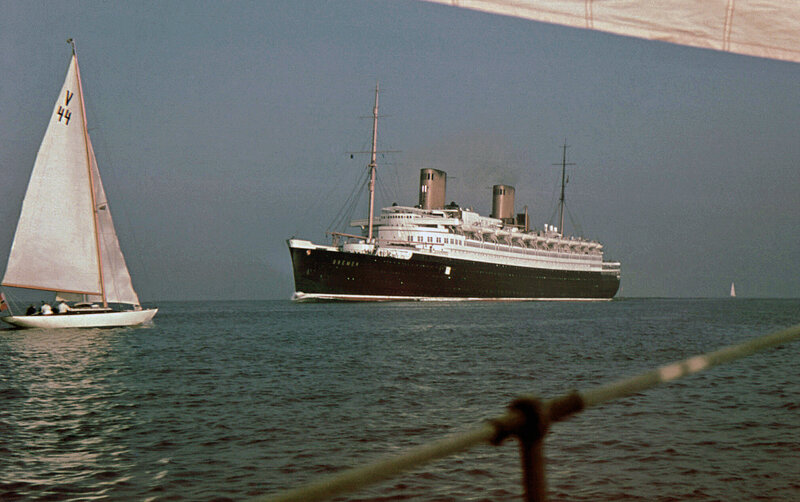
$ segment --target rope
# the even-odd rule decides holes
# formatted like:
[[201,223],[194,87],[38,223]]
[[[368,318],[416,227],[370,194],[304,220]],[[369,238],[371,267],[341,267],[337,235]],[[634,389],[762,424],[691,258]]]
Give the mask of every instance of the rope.
[[328,227],[327,231],[339,229],[340,226],[346,227],[357,205],[360,201],[360,194],[362,189],[368,182],[369,174],[369,170],[363,170],[356,184],[338,212]]
[[406,471],[466,450],[480,444],[498,444],[510,435],[530,434],[530,428],[534,427],[538,434],[545,434],[548,425],[563,420],[584,409],[639,392],[718,365],[748,356],[775,346],[800,339],[800,324],[792,327],[739,344],[663,366],[640,375],[581,392],[574,391],[538,405],[539,422],[531,422],[532,411],[529,398],[521,398],[512,403],[507,412],[471,430],[453,435],[412,449],[401,455],[381,460],[371,464],[328,476],[304,486],[278,494],[255,499],[264,502],[316,501],[327,499],[363,488]]

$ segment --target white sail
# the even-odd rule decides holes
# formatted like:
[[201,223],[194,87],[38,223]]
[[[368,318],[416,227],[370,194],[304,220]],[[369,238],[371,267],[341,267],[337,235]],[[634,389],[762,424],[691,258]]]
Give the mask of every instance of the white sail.
[[800,0],[676,0],[644,1],[616,0],[425,0],[431,2],[580,28],[593,29],[623,35],[767,58],[800,62]]
[[735,289],[734,284],[732,281],[730,292],[730,296],[732,297],[736,297]]
[[111,215],[110,209],[97,166],[96,159],[90,139],[89,142],[90,162],[94,180],[95,202],[97,208],[98,226],[100,246],[103,268],[103,282],[107,302],[139,305],[139,299],[133,287],[130,275],[123,255],[120,246]]
[[47,129],[36,158],[23,204],[2,285],[9,286],[90,294],[101,294],[100,280],[90,185],[84,120],[79,91],[77,60],[73,55],[68,69],[65,81],[54,107]]

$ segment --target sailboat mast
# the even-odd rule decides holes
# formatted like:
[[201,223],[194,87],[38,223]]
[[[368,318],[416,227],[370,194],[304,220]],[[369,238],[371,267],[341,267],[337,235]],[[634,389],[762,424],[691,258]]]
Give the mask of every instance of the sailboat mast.
[[104,308],[108,306],[106,297],[104,275],[101,250],[100,247],[99,224],[97,210],[97,205],[95,195],[95,183],[91,165],[91,158],[88,135],[88,130],[86,120],[86,113],[80,73],[74,41],[71,38],[66,41],[71,45],[75,65],[78,84],[78,91],[83,119],[83,132],[86,157],[86,164],[88,171],[90,184],[89,188],[91,196],[93,218],[96,250],[102,299]]
[[374,199],[376,172],[376,159],[377,137],[377,130],[379,85],[376,82],[375,93],[375,101],[373,109],[373,130],[372,137],[371,160],[369,166],[370,170],[369,191],[369,203],[368,226],[368,242],[372,242],[373,238],[373,223]]

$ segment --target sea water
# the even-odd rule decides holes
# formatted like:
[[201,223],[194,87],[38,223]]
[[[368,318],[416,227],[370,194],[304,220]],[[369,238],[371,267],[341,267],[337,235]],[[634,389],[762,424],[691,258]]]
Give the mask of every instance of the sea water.
[[[151,327],[100,330],[0,330],[0,500],[238,500],[277,492],[465,430],[502,413],[515,397],[526,393],[552,398],[573,389],[588,389],[800,323],[800,300],[694,299],[627,299],[601,303],[461,303],[295,304],[285,301],[162,304]],[[623,399],[584,411],[566,422],[554,424],[545,440],[546,470],[550,500],[800,500],[800,343],[795,342]],[[483,445],[350,495],[346,500],[520,500],[520,459],[515,440],[499,446]]]

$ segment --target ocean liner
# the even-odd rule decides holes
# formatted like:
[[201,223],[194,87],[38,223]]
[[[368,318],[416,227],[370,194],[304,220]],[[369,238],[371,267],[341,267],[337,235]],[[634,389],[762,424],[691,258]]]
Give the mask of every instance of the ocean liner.
[[322,245],[295,238],[287,240],[291,255],[295,284],[294,301],[531,300],[610,300],[617,292],[620,282],[620,262],[603,261],[603,246],[598,242],[563,235],[565,144],[562,177],[560,228],[549,224],[538,230],[530,228],[527,209],[519,215],[514,212],[514,186],[493,185],[492,216],[486,217],[452,203],[446,204],[446,172],[434,169],[420,169],[419,204],[413,207],[393,205],[382,209],[377,223],[373,219],[378,107],[378,89],[376,85],[375,96],[369,188],[369,211],[367,219],[352,221],[351,225],[362,229],[361,235],[332,232],[332,245]]

